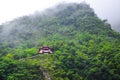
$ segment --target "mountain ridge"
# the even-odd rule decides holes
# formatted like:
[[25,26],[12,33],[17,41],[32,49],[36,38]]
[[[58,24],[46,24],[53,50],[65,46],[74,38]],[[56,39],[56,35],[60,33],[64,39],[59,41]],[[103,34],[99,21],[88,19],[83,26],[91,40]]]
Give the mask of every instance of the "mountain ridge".
[[[23,16],[3,25],[0,25],[0,60],[1,65],[0,66],[0,79],[3,80],[34,80],[32,79],[39,80],[44,80],[41,68],[47,71],[49,74],[52,80],[119,80],[120,78],[120,67],[119,63],[120,57],[120,34],[111,29],[110,25],[106,20],[102,20],[98,18],[93,9],[87,4],[79,3],[81,4],[73,3],[66,3],[64,4],[60,4],[53,8],[48,9],[42,13],[40,13],[36,15]],[[34,58],[30,59],[30,58],[38,55],[38,49],[42,46],[48,46],[52,48],[53,52],[53,54],[49,55],[41,55],[36,58]]]
[[[64,25],[64,26],[68,25],[66,26],[72,25],[76,27],[81,27],[81,31],[85,31],[87,30],[89,33],[89,29],[88,31],[87,29],[91,27],[92,28],[95,24],[95,26],[96,28],[96,25],[99,25],[97,26],[102,27],[97,31],[97,29],[95,28],[95,30],[95,31],[92,31],[93,29],[94,30],[94,27],[91,31],[92,33],[93,32],[100,34],[98,33],[102,31],[99,31],[102,28],[103,25],[103,28],[102,30],[105,30],[105,26],[104,25],[106,25],[106,30],[108,26],[109,28],[110,26],[109,30],[111,29],[110,25],[106,23],[102,23],[102,21],[98,19],[92,8],[90,8],[90,6],[86,4],[80,4],[80,5],[76,3],[70,4],[61,4],[56,7],[56,10],[54,7],[54,9],[50,9],[49,11],[45,11],[42,15],[41,17],[41,14],[36,17],[34,15],[32,16],[25,16],[14,20],[5,25],[5,26],[9,26],[3,29],[5,30],[2,31],[6,32],[2,34],[6,35],[4,34],[10,34],[14,33],[13,34],[17,32],[19,34],[24,33],[30,35],[34,34],[32,33],[37,33],[41,34],[37,31],[41,30],[45,31],[45,30],[50,32],[50,31],[54,30],[53,32],[55,31],[55,27],[57,32],[57,28],[54,26]],[[58,7],[65,7],[62,9],[60,8],[60,11]],[[46,12],[48,13],[44,15],[45,12]],[[54,11],[52,13],[50,10]],[[86,27],[84,30],[85,25]],[[89,24],[92,23],[94,24]],[[43,29],[46,28],[48,29]],[[93,19],[95,20],[92,20]]]

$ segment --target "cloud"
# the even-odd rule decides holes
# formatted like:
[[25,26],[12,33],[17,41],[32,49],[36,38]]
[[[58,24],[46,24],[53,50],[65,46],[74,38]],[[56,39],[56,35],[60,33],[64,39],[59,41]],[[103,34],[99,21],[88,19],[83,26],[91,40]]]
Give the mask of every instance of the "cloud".
[[8,21],[20,16],[27,15],[31,14],[38,10],[40,11],[45,9],[46,8],[53,6],[53,5],[58,3],[62,0],[0,0],[0,23],[5,22],[3,21]]
[[119,24],[120,18],[119,13],[120,15],[120,8],[119,10],[120,4],[120,0],[87,0],[87,2],[91,5],[92,9],[93,7],[95,11],[99,17],[103,19],[107,19],[108,21],[112,26],[114,28],[118,26],[120,27],[120,22]]
[[99,17],[103,19],[107,19],[109,23],[111,23],[112,26],[119,26],[120,24],[119,25],[120,18],[119,13],[120,15],[120,8],[119,10],[120,4],[119,6],[120,0],[0,0],[0,24],[6,21],[9,21],[15,18],[20,16],[27,15],[34,13],[34,12],[39,10],[40,11],[41,11],[49,7],[51,7],[55,5],[56,4],[63,2],[76,2],[80,3],[81,1],[85,1],[93,8],[95,12],[98,16]]

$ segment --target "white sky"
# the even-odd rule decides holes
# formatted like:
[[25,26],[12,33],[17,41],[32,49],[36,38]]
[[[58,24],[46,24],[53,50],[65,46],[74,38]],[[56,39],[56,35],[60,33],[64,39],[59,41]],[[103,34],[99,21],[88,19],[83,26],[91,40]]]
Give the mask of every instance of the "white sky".
[[46,8],[54,6],[54,5],[64,1],[71,2],[79,2],[83,0],[0,0],[0,24],[5,22],[8,21],[12,20],[13,19],[24,15],[28,15],[34,13],[36,11],[40,11],[45,9]]
[[[54,6],[54,5],[64,1],[67,2],[80,2],[84,0],[0,0],[0,24],[13,19],[24,15],[28,15],[34,13],[36,11],[40,11],[45,9],[46,8]],[[100,18],[107,19],[109,20],[109,22],[114,24],[116,23],[120,23],[117,21],[120,21],[120,15],[119,17],[120,11],[120,0],[85,0],[87,3],[88,2],[92,8],[94,8],[95,11]]]

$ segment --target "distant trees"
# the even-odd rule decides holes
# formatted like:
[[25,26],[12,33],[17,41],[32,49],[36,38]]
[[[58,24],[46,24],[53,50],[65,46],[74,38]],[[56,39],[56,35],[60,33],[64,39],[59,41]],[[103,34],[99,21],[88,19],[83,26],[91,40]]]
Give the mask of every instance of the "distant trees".
[[[69,4],[62,4],[53,9],[51,9],[40,14],[21,17],[12,21],[7,24],[0,25],[0,80],[44,80],[43,71],[47,71],[49,74],[52,80],[120,80],[120,34],[112,30],[110,24],[107,23],[106,20],[102,20],[97,17],[93,10],[88,6],[90,5],[84,4],[71,3]],[[49,46],[53,49],[53,54],[49,55],[38,55],[38,50],[40,46]],[[3,27],[8,32],[6,35],[4,31],[3,32]],[[60,7],[62,8],[57,8]],[[11,29],[6,29],[9,28]]]

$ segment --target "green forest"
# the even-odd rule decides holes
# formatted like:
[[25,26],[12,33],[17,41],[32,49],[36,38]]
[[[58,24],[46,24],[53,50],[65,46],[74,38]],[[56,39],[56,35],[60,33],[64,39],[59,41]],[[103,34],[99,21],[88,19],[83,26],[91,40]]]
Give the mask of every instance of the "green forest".
[[[93,9],[88,4],[84,3],[62,3],[50,8],[49,8],[42,12],[35,13],[31,15],[20,17],[13,20],[0,25],[0,80],[120,80],[120,33],[116,32],[117,31],[112,30],[111,25],[105,20],[100,19],[95,13]],[[38,51],[41,46],[48,46],[52,48],[53,54],[39,54]],[[46,79],[46,73],[50,78],[51,79]]]

